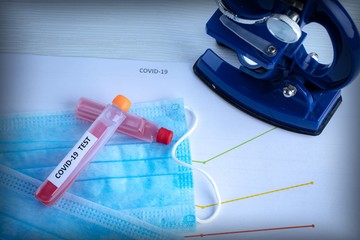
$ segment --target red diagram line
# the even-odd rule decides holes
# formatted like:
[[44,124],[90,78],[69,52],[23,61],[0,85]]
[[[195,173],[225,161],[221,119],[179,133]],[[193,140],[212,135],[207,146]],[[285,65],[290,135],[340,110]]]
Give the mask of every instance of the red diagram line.
[[273,228],[253,229],[249,230],[243,230],[227,232],[209,233],[205,234],[189,235],[183,237],[185,238],[193,238],[206,237],[224,235],[237,234],[246,233],[263,232],[267,231],[271,231],[286,230],[292,229],[311,228],[315,228],[315,225],[313,224],[309,225],[290,226]]

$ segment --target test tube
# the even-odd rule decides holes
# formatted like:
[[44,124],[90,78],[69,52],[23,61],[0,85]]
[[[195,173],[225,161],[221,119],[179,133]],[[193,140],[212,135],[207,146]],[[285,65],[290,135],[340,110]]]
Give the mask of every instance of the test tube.
[[126,119],[125,111],[127,112],[131,104],[127,98],[121,95],[118,95],[113,99],[112,104],[107,105],[102,112],[91,125],[89,128],[75,145],[37,190],[35,194],[35,197],[44,204],[50,206],[54,204],[66,191],[72,184],[78,176],[96,155],[108,141],[122,122]]
[[[126,118],[123,123],[119,126],[117,130],[122,133],[144,141],[149,142],[155,142],[155,141],[159,143],[168,144],[172,141],[173,133],[172,131],[163,127],[159,127],[156,123],[154,123],[136,115],[126,112]],[[105,107],[104,105],[89,99],[85,98],[80,98],[77,105],[76,111],[78,117],[88,121],[94,121],[97,117],[102,111]]]

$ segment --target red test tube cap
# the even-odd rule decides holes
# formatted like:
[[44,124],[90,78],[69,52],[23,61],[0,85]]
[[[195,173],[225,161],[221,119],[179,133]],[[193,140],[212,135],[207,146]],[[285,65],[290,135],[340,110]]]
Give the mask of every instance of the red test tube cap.
[[156,142],[161,143],[168,145],[172,140],[173,136],[173,131],[169,130],[165,128],[161,127],[158,132],[158,134],[157,132]]

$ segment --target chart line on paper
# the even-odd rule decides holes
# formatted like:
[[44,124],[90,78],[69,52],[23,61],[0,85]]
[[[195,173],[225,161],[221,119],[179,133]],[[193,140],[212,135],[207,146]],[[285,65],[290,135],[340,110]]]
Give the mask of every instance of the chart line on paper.
[[233,234],[250,233],[261,232],[270,231],[289,230],[293,229],[310,228],[315,228],[315,225],[313,224],[309,224],[311,225],[307,225],[289,226],[282,227],[268,228],[256,229],[242,230],[226,232],[219,232],[213,233],[201,234],[189,235],[183,237],[185,238],[196,238],[212,236],[228,235]]
[[[222,206],[224,204],[232,203],[238,201],[247,199],[261,196],[279,192],[288,190],[292,189],[306,186],[311,185],[315,184],[314,183],[312,180],[311,182],[300,184],[282,188],[264,192],[250,195],[242,197],[229,200],[221,202]],[[199,208],[204,209],[211,207],[217,206],[216,202],[212,204],[204,205],[194,205]]]
[[221,153],[214,156],[204,161],[196,160],[192,160],[192,162],[206,164],[211,161],[216,159],[217,158],[234,150],[246,144],[251,142],[256,139],[276,129],[278,127],[274,127],[264,132],[249,139],[229,149],[222,152]]

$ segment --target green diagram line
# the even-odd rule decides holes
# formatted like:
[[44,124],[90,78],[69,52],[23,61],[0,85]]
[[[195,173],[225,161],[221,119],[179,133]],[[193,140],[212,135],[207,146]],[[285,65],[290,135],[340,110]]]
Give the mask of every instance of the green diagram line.
[[278,127],[274,127],[254,137],[239,144],[219,154],[208,159],[204,161],[194,160],[192,160],[192,162],[206,164],[211,161],[221,156],[238,148],[262,136],[263,136],[268,133],[276,129]]

